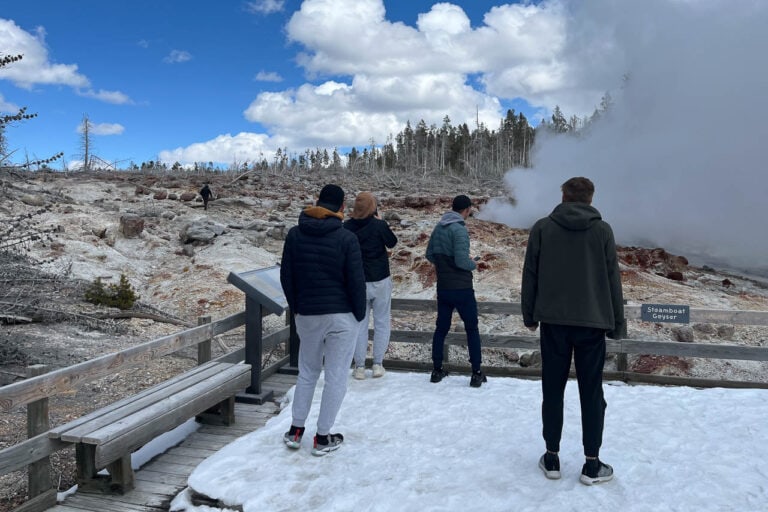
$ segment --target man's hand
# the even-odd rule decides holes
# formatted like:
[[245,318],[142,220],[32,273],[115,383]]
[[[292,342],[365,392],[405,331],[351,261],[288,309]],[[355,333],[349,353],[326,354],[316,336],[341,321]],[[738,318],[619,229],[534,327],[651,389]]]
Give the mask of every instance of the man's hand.
[[527,326],[527,329],[531,331],[531,332],[535,332],[538,328],[538,323],[535,323],[537,324],[531,326]]

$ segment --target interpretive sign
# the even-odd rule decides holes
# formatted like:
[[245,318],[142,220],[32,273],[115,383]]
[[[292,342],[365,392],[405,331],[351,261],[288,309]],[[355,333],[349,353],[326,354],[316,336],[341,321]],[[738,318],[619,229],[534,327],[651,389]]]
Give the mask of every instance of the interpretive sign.
[[651,322],[687,323],[690,321],[690,306],[684,305],[645,304],[641,305],[641,320]]
[[281,315],[288,305],[280,283],[280,266],[275,266],[238,273],[231,272],[226,280],[236,286],[249,297],[255,300],[271,313]]

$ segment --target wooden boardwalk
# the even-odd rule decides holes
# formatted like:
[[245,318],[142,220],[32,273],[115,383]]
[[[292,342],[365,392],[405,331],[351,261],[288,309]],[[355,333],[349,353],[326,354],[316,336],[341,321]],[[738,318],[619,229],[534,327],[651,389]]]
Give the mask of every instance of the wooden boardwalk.
[[201,425],[197,431],[191,434],[180,444],[159,455],[136,471],[135,476],[136,484],[135,489],[122,495],[79,491],[66,498],[65,502],[47,510],[58,512],[148,512],[168,511],[172,499],[187,486],[187,479],[198,464],[232,441],[265,425],[267,421],[280,411],[277,403],[296,382],[296,375],[273,374],[264,381],[262,389],[274,391],[274,400],[261,405],[236,403],[235,425],[226,426]]

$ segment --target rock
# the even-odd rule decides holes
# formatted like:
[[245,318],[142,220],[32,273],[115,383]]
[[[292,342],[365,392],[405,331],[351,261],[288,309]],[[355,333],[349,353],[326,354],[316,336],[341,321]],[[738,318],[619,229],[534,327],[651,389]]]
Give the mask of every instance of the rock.
[[716,328],[711,324],[707,323],[697,323],[692,326],[695,332],[699,332],[703,334],[712,335],[717,332]]
[[105,238],[107,232],[107,228],[105,227],[94,227],[90,230],[95,236],[101,239]]
[[137,238],[142,232],[144,228],[144,219],[137,215],[127,214],[120,217],[120,231],[125,238]]
[[167,191],[158,191],[160,192],[156,192],[153,197],[156,200],[164,200],[168,198],[168,194]]
[[382,219],[386,221],[391,223],[395,223],[400,221],[402,220],[401,218],[396,212],[392,211],[385,211],[382,215]]
[[197,196],[197,193],[193,192],[185,192],[181,194],[179,199],[182,201],[187,202],[195,200]]
[[279,224],[267,230],[267,235],[274,239],[281,240],[285,240],[286,236],[285,224]]
[[679,342],[694,342],[694,332],[692,328],[688,326],[681,326],[673,328],[671,332],[674,339]]
[[539,351],[535,351],[530,353],[526,353],[519,356],[519,365],[522,367],[541,367],[541,355]]
[[41,195],[37,194],[22,194],[20,197],[21,202],[30,206],[45,206],[46,202],[45,198]]
[[733,339],[735,332],[735,327],[732,325],[717,325],[717,334],[719,338],[724,339]]
[[666,274],[666,277],[671,280],[678,281],[684,281],[684,277],[682,273],[683,272],[675,271],[671,271]]
[[222,235],[225,231],[225,227],[222,225],[209,222],[194,222],[184,226],[179,234],[180,241],[185,244],[196,242],[202,243],[204,244],[211,243],[216,236]]

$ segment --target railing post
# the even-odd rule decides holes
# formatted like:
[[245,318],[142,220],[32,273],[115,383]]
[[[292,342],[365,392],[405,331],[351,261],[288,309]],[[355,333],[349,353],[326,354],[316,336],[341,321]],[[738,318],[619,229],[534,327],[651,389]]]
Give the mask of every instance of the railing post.
[[[197,347],[198,351],[198,365],[204,364],[210,361],[212,357],[211,348],[211,338],[199,343]],[[211,316],[202,316],[198,318],[198,326],[212,323],[211,322]]]
[[[56,490],[52,488],[50,473],[50,457],[45,457],[28,465],[28,494],[30,501],[39,498],[34,503],[28,502],[26,509],[31,510],[44,510],[56,505]],[[49,415],[49,398],[45,397],[27,404],[27,433],[29,439],[50,430]],[[32,365],[27,368],[27,379],[47,373],[48,369],[46,365]]]
[[264,312],[263,305],[246,294],[245,353],[245,363],[251,365],[251,382],[244,394],[236,395],[236,400],[243,402],[260,404],[271,399],[275,395],[272,390],[262,392],[261,381],[263,349],[263,331],[262,320]]

